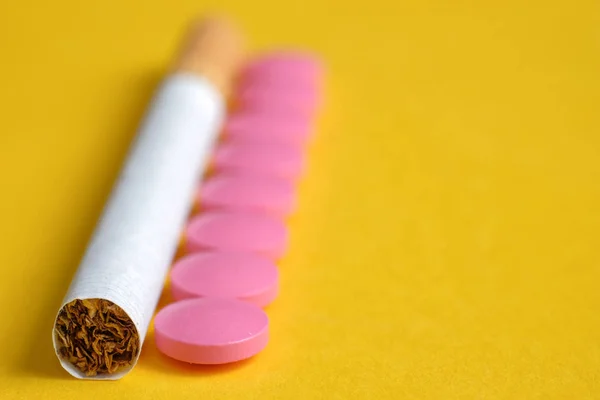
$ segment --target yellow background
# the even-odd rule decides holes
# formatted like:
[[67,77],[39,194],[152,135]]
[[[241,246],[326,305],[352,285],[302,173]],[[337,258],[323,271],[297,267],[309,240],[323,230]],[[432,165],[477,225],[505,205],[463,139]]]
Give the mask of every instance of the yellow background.
[[234,15],[245,28],[255,49],[293,43],[318,51],[329,66],[328,101],[310,157],[310,170],[301,185],[300,210],[290,223],[292,231],[291,251],[281,264],[282,294],[269,311],[272,335],[268,349],[251,361],[227,367],[188,367],[159,355],[150,336],[135,371],[118,383],[77,382],[62,371],[51,349],[52,320],[110,189],[142,112],[190,17],[215,5],[191,0],[157,1],[40,1],[3,1],[0,7],[0,182],[1,186],[0,399],[172,398],[323,399],[600,399],[600,117],[600,21],[597,1],[456,1],[428,0],[340,2],[317,1],[219,1],[219,8]]

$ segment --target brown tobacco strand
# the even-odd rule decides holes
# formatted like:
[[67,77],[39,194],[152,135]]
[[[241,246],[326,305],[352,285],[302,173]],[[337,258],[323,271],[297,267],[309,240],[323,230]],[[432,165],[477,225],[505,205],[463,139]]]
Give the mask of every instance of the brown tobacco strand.
[[61,357],[76,366],[87,376],[94,376],[98,374],[111,374],[130,366],[137,357],[139,350],[139,337],[136,327],[124,311],[118,306],[108,300],[100,299],[91,299],[81,300],[77,299],[65,305],[60,311],[55,328],[55,333],[57,341],[60,345],[58,350]]

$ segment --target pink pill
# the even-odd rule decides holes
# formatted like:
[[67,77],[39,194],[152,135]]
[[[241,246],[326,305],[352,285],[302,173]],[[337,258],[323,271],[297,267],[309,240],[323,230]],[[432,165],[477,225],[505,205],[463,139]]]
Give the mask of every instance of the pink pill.
[[234,298],[263,308],[276,298],[278,291],[278,271],[273,261],[252,253],[201,252],[189,255],[181,259],[175,264],[171,273],[171,283],[172,293],[175,300],[200,297]]
[[189,253],[211,250],[238,252],[254,252],[272,259],[279,259],[285,252],[287,245],[287,230],[282,221],[265,215],[246,213],[222,212],[213,211],[203,213],[193,218],[188,225],[186,232],[186,248]]
[[297,145],[281,143],[251,142],[231,139],[220,144],[214,153],[213,164],[216,171],[239,173],[250,175],[266,176],[283,178],[293,180],[301,176],[304,170],[304,157],[302,147]]
[[265,213],[282,218],[291,214],[295,206],[295,195],[294,184],[290,180],[274,177],[232,173],[221,173],[213,176],[206,181],[199,190],[199,201],[202,209],[209,210],[227,210]]
[[240,81],[237,87],[237,90],[241,90],[251,88],[255,90],[263,90],[268,91],[278,96],[282,96],[287,95],[291,97],[298,96],[306,98],[315,97],[320,94],[321,88],[317,83],[309,83],[294,79],[291,77],[286,79],[276,80],[248,79]]
[[323,66],[319,59],[315,56],[305,52],[289,50],[280,50],[282,51],[271,52],[258,57],[251,61],[246,67],[243,72],[243,77],[249,79],[259,79],[266,80],[290,79],[302,80],[306,82],[316,82],[322,79],[323,71]]
[[229,117],[225,122],[223,130],[226,137],[236,139],[247,141],[254,141],[292,143],[300,144],[305,142],[310,135],[312,128],[311,120],[305,115],[299,115],[294,116],[289,113],[272,113],[267,109],[263,108],[259,110],[248,109],[246,112],[239,112]]
[[249,82],[237,89],[237,103],[241,109],[255,111],[267,111],[276,115],[285,115],[299,117],[306,120],[311,118],[321,105],[322,101],[319,90],[308,88],[298,88],[283,86],[266,85],[259,82]]
[[261,309],[253,305],[234,299],[208,298],[198,298],[185,300],[173,303],[162,309],[157,315],[154,322],[155,330],[155,339],[157,347],[163,354],[180,361],[197,364],[223,364],[242,360],[253,356],[260,352],[268,344],[268,317]]

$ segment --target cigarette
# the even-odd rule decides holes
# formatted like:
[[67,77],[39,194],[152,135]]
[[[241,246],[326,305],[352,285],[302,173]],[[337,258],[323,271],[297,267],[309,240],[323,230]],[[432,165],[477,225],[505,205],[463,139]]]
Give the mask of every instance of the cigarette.
[[243,59],[243,42],[240,34],[232,24],[221,18],[210,18],[194,24],[170,72],[156,93],[84,256],[58,312],[52,336],[56,354],[62,366],[74,377],[85,379],[112,380],[121,378],[135,366],[191,205],[198,182],[205,170],[225,112],[226,97],[233,78]]

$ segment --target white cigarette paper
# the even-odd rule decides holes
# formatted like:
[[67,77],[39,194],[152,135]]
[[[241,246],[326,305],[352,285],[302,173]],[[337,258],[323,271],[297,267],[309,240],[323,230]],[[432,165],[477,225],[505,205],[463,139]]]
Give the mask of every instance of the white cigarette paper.
[[[223,97],[209,81],[195,75],[179,73],[167,78],[156,95],[102,216],[63,302],[63,306],[76,299],[105,299],[119,306],[130,318],[138,332],[140,349],[161,293],[166,275],[175,252],[199,179],[205,170],[223,118],[225,106]],[[94,379],[119,379],[130,371],[137,361],[139,350],[130,366],[113,374],[87,375],[60,355],[56,336],[53,331],[54,348],[63,367],[74,377]]]

